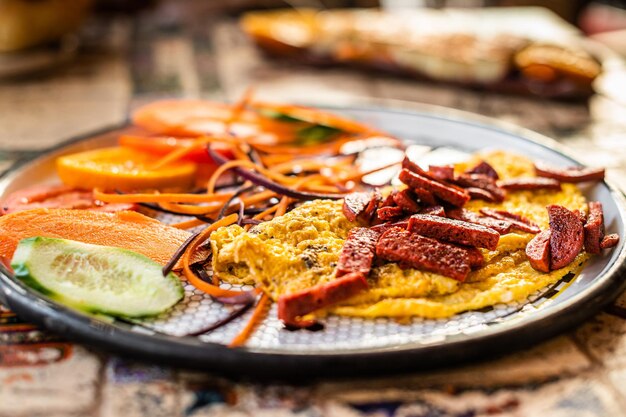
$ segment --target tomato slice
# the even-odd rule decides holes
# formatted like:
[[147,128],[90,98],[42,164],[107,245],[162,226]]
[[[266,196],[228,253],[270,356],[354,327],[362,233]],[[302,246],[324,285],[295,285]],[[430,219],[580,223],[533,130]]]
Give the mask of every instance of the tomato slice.
[[[187,148],[192,147],[195,139],[187,138],[163,137],[165,136],[152,137],[129,135],[121,135],[118,140],[120,146],[128,148],[158,156],[164,156],[172,152],[181,148]],[[212,163],[212,160],[204,148],[192,149],[181,159],[197,163]],[[222,144],[214,144],[218,148]]]
[[148,104],[138,109],[133,113],[132,118],[134,124],[156,134],[162,135],[185,136],[214,135],[225,135],[230,133],[242,137],[253,137],[266,143],[270,143],[293,138],[299,126],[293,123],[288,123],[263,116],[254,111],[245,109],[238,111],[234,118],[233,107],[227,104],[201,100],[164,100]]
[[[157,156],[164,156],[178,149],[192,146],[195,140],[191,138],[182,138],[163,136],[149,136],[121,135],[118,140],[120,146],[151,154]],[[203,146],[189,151],[190,152],[180,159],[201,164],[215,164]],[[219,153],[228,159],[232,159],[233,155],[228,145],[220,143],[212,143],[211,146]]]
[[94,199],[92,191],[84,190],[62,185],[56,185],[54,186],[36,186],[23,189],[10,194],[0,205],[0,215],[7,214],[30,209],[42,208],[84,209],[111,212],[115,212],[125,210],[132,210],[136,209],[136,205],[132,204],[109,204],[98,201]]

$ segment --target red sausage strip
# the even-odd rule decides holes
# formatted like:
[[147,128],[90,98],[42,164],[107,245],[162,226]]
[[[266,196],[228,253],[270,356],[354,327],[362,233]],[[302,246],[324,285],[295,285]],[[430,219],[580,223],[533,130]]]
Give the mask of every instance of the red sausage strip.
[[403,215],[404,211],[401,207],[391,207],[387,206],[389,207],[383,207],[379,209],[378,210],[377,215],[379,219],[384,221],[391,220],[392,220]]
[[551,166],[540,162],[534,164],[536,174],[541,177],[551,178],[561,182],[576,183],[590,181],[602,181],[605,176],[605,170],[601,168],[573,167],[560,168]]
[[513,228],[529,233],[537,234],[541,231],[538,225],[532,222],[528,219],[522,216],[516,214],[501,210],[490,209],[486,208],[483,208],[479,211],[484,215],[496,219],[503,220],[511,223]]
[[349,221],[354,222],[357,218],[361,218],[365,220],[371,219],[381,199],[380,193],[376,190],[372,192],[356,192],[349,194],[344,198],[343,209],[344,214]]
[[499,180],[499,175],[493,167],[485,161],[481,161],[478,165],[464,172],[470,174],[481,174],[491,178],[495,180]]
[[561,188],[560,182],[554,179],[548,178],[543,178],[529,177],[527,178],[517,178],[500,181],[497,185],[507,190],[517,191],[528,190],[548,189],[551,190],[560,190]]
[[370,271],[372,262],[374,257],[376,244],[381,234],[375,230],[363,227],[359,227],[351,230],[343,246],[339,259],[335,276],[339,277],[354,272],[359,273],[366,277]]
[[382,195],[378,189],[374,189],[370,194],[370,200],[363,213],[364,218],[367,220],[371,220],[375,215],[379,205],[382,200]]
[[415,197],[411,190],[405,189],[395,194],[393,198],[395,203],[404,210],[410,213],[414,213],[418,212],[420,208],[419,204],[415,201]]
[[397,228],[406,229],[408,226],[408,220],[400,220],[400,221],[388,223],[379,224],[371,227],[371,230],[373,230],[381,234],[388,230],[392,228]]
[[455,209],[451,210],[448,210],[448,217],[454,219],[484,226],[495,230],[501,235],[509,233],[513,227],[512,223],[506,220],[495,219],[490,217],[483,217],[472,211],[464,209]]
[[460,281],[464,281],[471,269],[468,252],[463,248],[418,235],[399,228],[392,228],[384,233],[379,240],[376,249],[376,255],[381,259],[400,263],[402,266],[434,272]]
[[437,205],[433,206],[427,207],[420,211],[420,214],[428,214],[436,216],[445,217],[446,217],[446,212],[443,206]]
[[406,156],[405,157],[402,163],[402,168],[405,169],[409,170],[411,172],[424,176],[428,178],[433,179],[428,172],[421,168],[419,165],[412,161]]
[[483,189],[474,187],[467,187],[466,190],[469,194],[471,199],[483,200],[489,202],[496,202],[496,197],[491,193]]
[[413,192],[414,192],[418,200],[424,205],[428,206],[432,206],[437,204],[437,202],[433,194],[429,191],[425,189],[421,188],[413,188]]
[[463,221],[422,214],[416,214],[409,219],[408,230],[421,235],[464,245],[480,247],[494,250],[497,246],[500,236],[498,232],[490,228],[484,226]]
[[494,179],[482,174],[461,174],[455,179],[455,183],[463,187],[467,187],[478,188],[486,191],[491,194],[492,198],[497,202],[503,202],[506,196],[506,192],[500,187],[496,183]]
[[600,248],[603,249],[611,248],[615,246],[619,243],[619,236],[616,234],[612,234],[605,236],[600,243]]
[[298,318],[321,308],[325,308],[345,300],[367,289],[368,285],[364,275],[357,273],[351,273],[324,284],[320,284],[304,290],[290,294],[280,296],[278,300],[278,316],[285,324],[300,327],[305,327],[314,323],[308,321],[302,321]]
[[582,250],[584,237],[583,226],[577,213],[575,213],[561,206],[555,205],[549,205],[547,208],[549,216],[549,220],[551,232],[550,243],[550,251],[551,255],[550,268],[552,270],[563,268],[572,262],[575,258]]
[[435,166],[431,165],[429,168],[428,173],[431,178],[441,181],[450,181],[454,180],[454,167],[451,165],[439,166]]
[[463,206],[470,198],[469,193],[462,189],[449,185],[444,184],[430,179],[426,177],[412,172],[406,169],[403,169],[400,174],[400,180],[412,188],[421,188],[425,189],[444,201],[456,206]]
[[478,248],[474,247],[459,245],[454,245],[466,251],[468,256],[468,261],[472,270],[477,269],[483,266],[485,261],[482,252]]
[[589,213],[584,226],[584,247],[587,252],[593,254],[599,254],[601,251],[600,243],[604,237],[604,220],[602,204],[599,202],[588,202]]
[[343,212],[346,217],[349,221],[354,222],[358,216],[362,214],[369,203],[371,199],[370,193],[364,192],[355,192],[347,195],[344,199],[343,208]]
[[525,251],[531,265],[535,270],[546,273],[550,271],[550,250],[551,230],[545,230],[536,235],[528,244]]
[[394,198],[397,193],[397,191],[393,191],[383,200],[380,206],[381,207],[385,207],[389,206],[392,207],[396,206],[396,204],[394,200]]

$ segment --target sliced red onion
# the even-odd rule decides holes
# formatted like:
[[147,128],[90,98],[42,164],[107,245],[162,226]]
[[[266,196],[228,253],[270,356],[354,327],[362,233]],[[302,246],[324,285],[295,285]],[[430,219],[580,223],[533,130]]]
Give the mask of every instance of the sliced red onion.
[[[281,195],[300,200],[329,199],[342,199],[346,194],[332,194],[308,192],[294,190],[277,183],[258,173],[250,170],[239,167],[234,167],[233,170],[237,175],[250,181],[253,183],[275,192]],[[207,151],[216,164],[221,165],[229,161],[217,153],[209,146],[207,146]]]

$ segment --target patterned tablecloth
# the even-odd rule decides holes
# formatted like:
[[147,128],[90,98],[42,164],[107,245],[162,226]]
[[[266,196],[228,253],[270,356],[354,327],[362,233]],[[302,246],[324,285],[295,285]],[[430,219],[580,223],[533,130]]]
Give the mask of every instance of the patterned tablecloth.
[[[626,294],[616,303],[574,331],[533,348],[478,364],[396,377],[330,381],[309,381],[304,374],[301,386],[230,381],[215,375],[134,362],[68,342],[63,336],[44,333],[5,310],[0,310],[0,417],[45,416],[155,417],[160,416],[464,416],[626,416]],[[129,108],[159,97],[178,96],[233,100],[249,85],[255,85],[259,96],[269,99],[341,104],[365,98],[395,99],[449,106],[513,122],[548,135],[569,146],[585,163],[609,167],[609,175],[626,189],[626,103],[623,84],[608,85],[608,91],[618,92],[612,97],[596,95],[587,103],[545,102],[530,98],[506,96],[337,69],[318,70],[287,66],[262,59],[231,21],[209,17],[200,19],[175,7],[167,13],[160,10],[135,17],[93,22],[86,33],[82,51],[72,65],[36,79],[7,81],[0,85],[0,169],[4,169],[10,161],[36,152],[65,138],[124,120]]]

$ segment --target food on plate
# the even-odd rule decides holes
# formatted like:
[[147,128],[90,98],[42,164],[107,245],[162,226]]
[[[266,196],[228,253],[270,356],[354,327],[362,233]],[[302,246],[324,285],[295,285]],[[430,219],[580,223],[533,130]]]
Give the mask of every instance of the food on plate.
[[[4,200],[5,214],[0,217],[0,258],[13,260],[13,268],[23,268],[28,251],[30,285],[50,290],[71,304],[75,295],[97,287],[63,289],[61,282],[91,283],[73,263],[61,276],[51,280],[33,260],[39,248],[59,256],[75,250],[95,265],[106,264],[131,255],[120,248],[142,254],[161,265],[160,277],[170,279],[172,274],[216,302],[231,306],[226,317],[192,334],[200,336],[232,321],[254,306],[253,313],[229,346],[242,346],[269,312],[268,303],[277,303],[279,319],[291,329],[312,328],[328,315],[438,319],[503,303],[522,302],[582,269],[587,259],[619,244],[619,236],[605,233],[601,203],[586,200],[576,182],[602,181],[604,170],[554,167],[503,151],[481,152],[458,164],[422,166],[407,156],[402,141],[372,127],[333,113],[301,106],[255,102],[249,93],[232,105],[190,100],[157,102],[136,110],[134,121],[145,133],[120,137],[120,146],[64,156],[56,160],[59,177],[69,185],[18,191]],[[93,297],[81,306],[115,315],[141,315],[154,306],[148,299],[123,309],[108,310]],[[364,168],[363,150],[389,146],[397,158]],[[130,271],[133,288],[128,297],[141,295],[143,281],[128,260],[112,269]],[[373,186],[369,177],[386,174],[386,184]],[[131,211],[107,212],[127,204],[147,215]],[[235,133],[231,127],[246,125],[248,134]]]
[[0,215],[36,208],[55,208],[78,209],[85,209],[108,212],[113,212],[127,210],[133,210],[136,205],[127,203],[111,204],[101,202],[94,198],[93,191],[61,185],[53,186],[36,186],[23,189],[11,194],[10,197],[4,200],[0,209]]
[[451,15],[447,11],[427,10],[404,11],[400,13],[387,12],[374,9],[342,10],[282,9],[269,11],[255,11],[245,14],[240,21],[241,28],[258,46],[271,55],[316,65],[340,64],[374,69],[442,82],[447,82],[502,91],[552,97],[586,97],[592,93],[592,83],[601,73],[602,67],[598,60],[589,54],[578,39],[538,39],[535,33],[526,33],[499,25],[497,30],[483,31],[484,18],[480,13],[466,12],[463,17]]
[[133,211],[122,211],[114,213],[75,209],[57,209],[37,208],[0,216],[0,257],[11,259],[21,239],[35,237],[46,237],[73,240],[91,244],[112,246],[136,251],[161,264],[165,264],[176,250],[191,234],[186,231],[171,227],[159,221]]
[[141,189],[187,189],[193,184],[196,171],[196,165],[189,162],[175,162],[155,168],[160,159],[149,154],[121,147],[112,147],[82,152],[63,156],[57,159],[57,173],[64,184],[74,187],[109,190],[120,190],[125,191]]
[[[382,199],[373,192],[356,192],[337,202],[325,200],[307,202],[280,217],[254,226],[247,232],[241,227],[232,225],[212,233],[213,271],[223,280],[233,283],[257,283],[279,304],[294,294],[303,294],[310,288],[321,288],[339,276],[358,273],[367,277],[368,289],[362,288],[350,298],[333,305],[320,301],[320,307],[313,315],[308,311],[301,324],[310,324],[314,318],[332,314],[368,317],[395,317],[418,316],[437,318],[498,303],[524,299],[530,294],[555,282],[568,273],[578,273],[589,255],[575,245],[562,249],[563,240],[559,237],[554,240],[557,263],[551,263],[546,251],[533,250],[536,233],[550,228],[550,219],[546,207],[553,203],[572,213],[576,210],[586,210],[586,201],[574,184],[559,183],[559,187],[509,191],[502,203],[460,199],[454,200],[462,207],[431,206],[418,198],[416,193],[403,193],[416,204],[399,207],[394,196],[406,190],[381,189]],[[519,178],[534,178],[534,164],[528,159],[502,152],[475,156],[474,160],[455,167],[454,179],[479,165],[477,175],[494,175],[483,167],[488,163],[504,181]],[[426,181],[416,182],[406,172],[426,179],[431,190],[453,190],[456,195],[465,195],[452,178],[449,182],[438,181],[409,160],[404,162],[405,169],[400,174],[409,187],[421,187]],[[371,201],[378,201],[377,213],[390,207],[399,209],[396,216],[381,224],[381,215],[364,214]],[[370,261],[373,234],[362,238],[368,226],[379,234],[374,260]],[[421,214],[422,209],[431,207],[446,218]],[[351,249],[355,238],[349,239],[351,231],[360,235],[358,250]]]
[[138,317],[155,315],[167,310],[183,298],[183,287],[177,276],[172,273],[163,276],[160,264],[138,253],[125,249],[88,244],[69,240],[43,237],[24,238],[19,242],[11,263],[15,277],[55,299],[89,312],[103,313],[119,317]]

